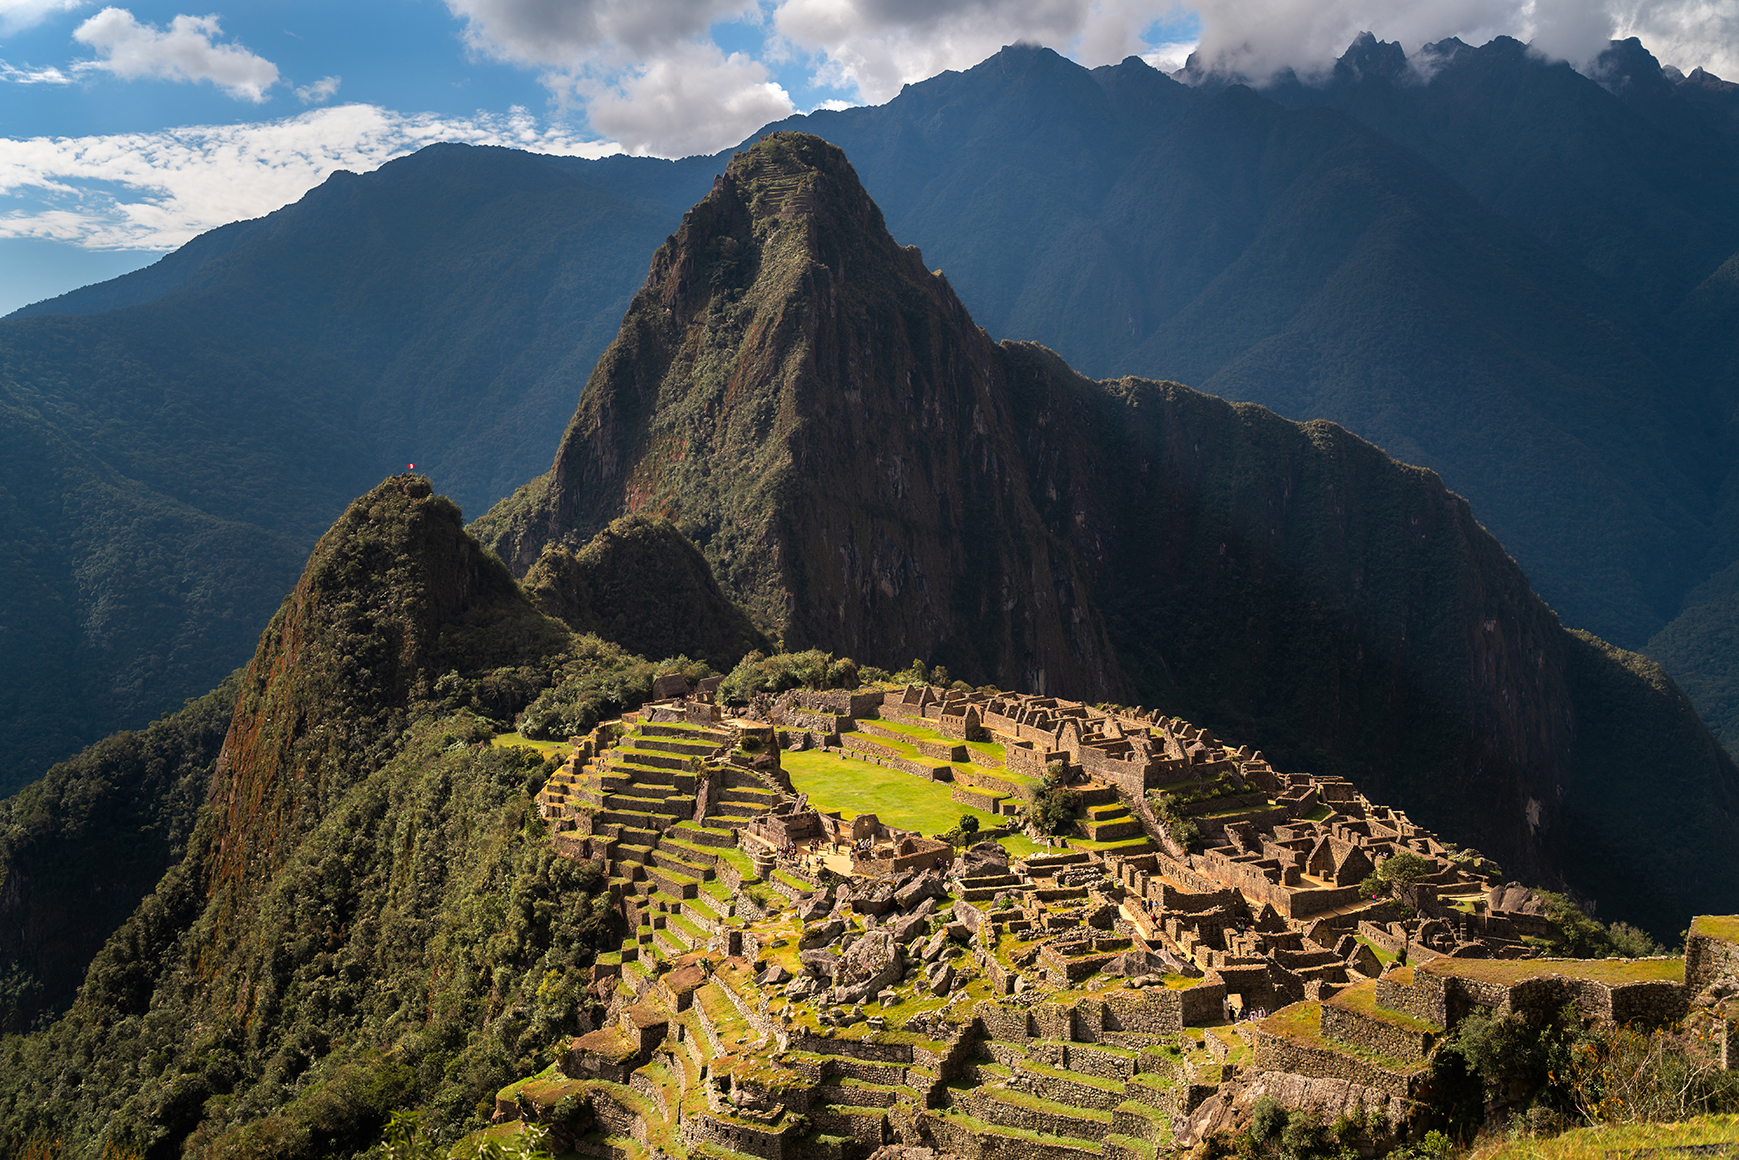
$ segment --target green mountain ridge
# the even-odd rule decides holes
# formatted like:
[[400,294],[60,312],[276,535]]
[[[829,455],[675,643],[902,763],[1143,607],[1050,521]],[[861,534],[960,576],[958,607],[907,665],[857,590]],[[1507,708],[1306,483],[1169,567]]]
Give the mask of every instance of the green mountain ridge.
[[[95,875],[117,870],[116,854],[91,841],[104,807],[129,806],[105,836],[110,844],[156,809],[173,842],[168,870],[96,954],[71,1007],[44,1032],[0,1041],[0,1152],[56,1141],[57,1155],[226,1156],[354,1154],[376,1141],[387,1109],[419,1101],[439,1125],[466,1126],[500,1083],[540,1066],[583,1006],[584,974],[603,921],[596,870],[554,855],[530,797],[548,771],[531,751],[490,747],[490,728],[470,710],[463,690],[505,675],[531,674],[510,715],[568,659],[576,638],[535,608],[502,566],[463,531],[458,508],[418,477],[394,476],[355,501],[321,541],[243,673],[218,693],[138,736],[117,736],[7,804],[5,916],[20,893],[38,916],[79,882],[52,876],[82,857]],[[136,763],[172,775],[140,813],[147,786],[121,783]],[[7,976],[68,966],[39,958],[8,964]],[[219,753],[208,742],[224,726]]]

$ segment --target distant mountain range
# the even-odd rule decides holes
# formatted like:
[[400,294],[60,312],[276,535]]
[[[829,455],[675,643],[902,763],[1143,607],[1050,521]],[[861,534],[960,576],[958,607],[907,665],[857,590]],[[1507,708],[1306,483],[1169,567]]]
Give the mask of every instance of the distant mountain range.
[[[1259,92],[1211,78],[1184,86],[1134,60],[1089,72],[1043,49],[1010,48],[971,70],[912,85],[887,104],[785,121],[843,146],[900,241],[918,246],[992,336],[1040,341],[1091,375],[1138,373],[1268,405],[1292,419],[1331,418],[1403,460],[1435,469],[1499,537],[1566,622],[1662,656],[1729,745],[1739,741],[1739,677],[1699,642],[1739,622],[1739,599],[1721,578],[1738,557],[1733,417],[1739,384],[1739,90],[1709,76],[1668,74],[1633,41],[1614,45],[1592,80],[1501,39],[1478,49],[1449,41],[1408,62],[1396,47],[1361,37],[1324,84],[1285,81]],[[239,662],[319,529],[372,480],[413,461],[474,515],[540,470],[660,241],[724,166],[720,158],[576,160],[440,145],[361,177],[340,173],[293,207],[208,234],[148,269],[21,310],[0,326],[0,495],[15,533],[0,557],[0,719],[8,723],[0,786],[19,786],[83,743],[200,695]]]

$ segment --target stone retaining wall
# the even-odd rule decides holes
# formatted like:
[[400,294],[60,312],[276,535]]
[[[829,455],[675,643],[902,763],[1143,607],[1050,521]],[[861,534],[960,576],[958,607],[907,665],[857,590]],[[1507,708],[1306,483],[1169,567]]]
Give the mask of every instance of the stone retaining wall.
[[1389,1096],[1410,1099],[1423,1084],[1423,1074],[1411,1075],[1385,1069],[1356,1057],[1271,1034],[1257,1026],[1253,1029],[1254,1047],[1253,1067],[1262,1071],[1284,1072],[1309,1078],[1332,1079],[1379,1091]]
[[1325,1003],[1322,1008],[1321,1027],[1323,1034],[1380,1054],[1407,1061],[1421,1061],[1428,1055],[1435,1038],[1430,1032],[1409,1029],[1397,1024]]
[[1697,928],[1701,918],[1695,920],[1685,945],[1686,987],[1692,995],[1698,994],[1721,976],[1739,976],[1739,943],[1710,933],[1699,933]]

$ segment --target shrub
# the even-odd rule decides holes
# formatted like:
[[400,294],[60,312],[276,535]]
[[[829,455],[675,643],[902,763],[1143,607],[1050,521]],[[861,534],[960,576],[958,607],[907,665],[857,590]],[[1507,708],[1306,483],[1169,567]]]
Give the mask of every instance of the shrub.
[[856,688],[861,680],[855,661],[848,657],[836,658],[820,650],[812,649],[797,653],[781,653],[767,656],[755,651],[745,657],[720,684],[718,695],[723,702],[737,704],[746,703],[758,694],[773,694],[800,687],[813,689]]

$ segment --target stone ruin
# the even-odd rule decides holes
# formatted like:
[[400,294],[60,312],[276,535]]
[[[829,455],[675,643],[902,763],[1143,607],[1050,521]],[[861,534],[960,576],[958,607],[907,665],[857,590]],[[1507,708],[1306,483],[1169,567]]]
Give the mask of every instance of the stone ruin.
[[[603,1023],[565,1045],[557,1072],[511,1084],[497,1100],[500,1121],[551,1119],[566,1096],[580,1097],[592,1118],[566,1145],[591,1156],[863,1160],[884,1151],[950,1153],[972,1160],[1150,1160],[1224,1125],[1260,1091],[1331,1115],[1367,1111],[1406,1133],[1417,1116],[1432,1049],[1470,1012],[1574,1008],[1592,1022],[1659,1024],[1702,1011],[1726,1035],[1739,1005],[1739,919],[1697,919],[1685,958],[1592,964],[1538,959],[1527,941],[1550,930],[1537,899],[1473,852],[1458,850],[1341,779],[1276,771],[1256,753],[1174,718],[1015,695],[966,694],[923,688],[795,693],[766,704],[763,722],[729,718],[701,691],[680,692],[578,742],[571,764],[539,797],[562,853],[604,862],[624,939],[590,969]],[[797,796],[776,761],[781,749],[816,747],[941,782],[1007,816],[1023,782],[1063,761],[1089,811],[1067,846],[1012,859],[995,840],[960,850],[863,815],[848,821]],[[820,874],[777,851],[869,837],[872,848],[843,875]],[[1383,861],[1407,851],[1430,867],[1401,897],[1364,898],[1360,885]],[[1182,849],[1158,823],[1147,795],[1164,791],[1205,836],[1199,849]],[[745,725],[767,730],[769,762],[739,747]]]

